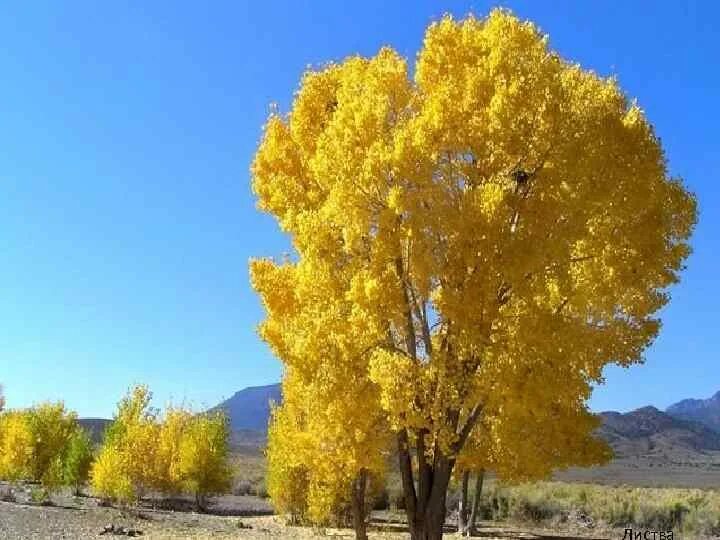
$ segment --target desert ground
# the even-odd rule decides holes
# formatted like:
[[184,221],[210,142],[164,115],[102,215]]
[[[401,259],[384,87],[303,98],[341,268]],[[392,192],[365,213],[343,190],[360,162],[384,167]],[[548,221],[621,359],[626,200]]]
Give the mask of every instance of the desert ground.
[[[295,527],[287,526],[282,516],[273,515],[266,500],[251,496],[226,496],[216,499],[208,514],[199,514],[189,509],[189,501],[180,499],[171,504],[148,500],[142,502],[138,508],[130,510],[101,506],[94,497],[75,497],[66,493],[53,496],[53,505],[32,504],[29,499],[30,488],[14,488],[15,502],[0,501],[0,540],[90,539],[138,537],[150,539],[218,539],[355,538],[351,529]],[[546,540],[565,538],[612,538],[610,534],[581,528],[561,534],[556,531],[515,527],[482,521],[479,533],[485,539],[512,539],[516,538]],[[374,514],[369,530],[369,538],[388,540],[407,540],[409,536],[398,514],[380,512]],[[449,528],[447,537],[460,537]]]

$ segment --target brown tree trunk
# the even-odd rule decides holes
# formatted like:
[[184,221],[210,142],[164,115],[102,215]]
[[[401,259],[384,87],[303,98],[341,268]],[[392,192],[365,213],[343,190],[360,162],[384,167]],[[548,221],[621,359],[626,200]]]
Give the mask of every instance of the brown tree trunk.
[[473,503],[467,528],[466,533],[467,536],[474,536],[476,532],[476,522],[479,510],[480,499],[482,491],[484,478],[484,470],[481,469],[477,474]]
[[196,510],[201,513],[205,513],[207,508],[206,505],[206,500],[204,494],[197,492],[195,495],[195,500]]
[[365,507],[365,500],[367,484],[367,472],[363,469],[359,473],[352,485],[352,504],[353,521],[356,540],[367,540],[366,516]]
[[468,525],[469,510],[468,503],[468,487],[470,472],[465,470],[462,475],[461,490],[461,495],[458,510],[458,531],[461,535],[465,533]]
[[424,455],[424,449],[423,432],[418,432],[418,452],[417,491],[415,487],[411,460],[408,444],[407,432],[400,431],[398,441],[398,450],[399,462],[406,505],[405,509],[411,536],[411,540],[441,540],[446,514],[446,499],[447,489],[454,465],[454,459],[443,454],[439,448],[435,449],[433,462],[429,464]]

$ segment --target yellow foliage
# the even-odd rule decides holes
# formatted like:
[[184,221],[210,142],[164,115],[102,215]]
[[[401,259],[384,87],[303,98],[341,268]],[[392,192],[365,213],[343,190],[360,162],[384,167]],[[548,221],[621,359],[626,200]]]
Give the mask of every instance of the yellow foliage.
[[156,446],[160,430],[157,420],[157,414],[150,406],[151,393],[147,387],[139,385],[132,388],[120,402],[114,421],[106,434],[105,443],[90,473],[92,488],[98,496],[126,503],[132,503],[158,481],[156,473]]
[[268,433],[268,441],[266,451],[267,462],[266,487],[274,508],[277,513],[289,515],[291,523],[296,524],[304,523],[308,515],[308,505],[307,498],[309,486],[309,468],[304,462],[305,451],[300,436],[299,425],[302,419],[294,415],[291,406],[273,407]]
[[127,471],[127,464],[118,447],[105,445],[93,464],[91,471],[91,484],[94,492],[100,497],[123,503],[130,503],[136,500],[137,496],[136,487]]
[[46,491],[52,491],[64,483],[63,469],[64,461],[72,439],[78,428],[75,414],[66,410],[63,403],[43,403],[28,409],[4,411],[0,415],[0,477],[13,481],[22,480],[30,480],[40,482]]
[[228,463],[229,449],[229,427],[227,418],[221,414],[202,414],[194,417],[187,422],[178,447],[178,462],[176,472],[178,478],[185,490],[195,495],[198,506],[203,509],[205,498],[209,495],[226,492],[230,486],[231,476],[231,470]]
[[27,416],[26,416],[32,436],[32,460],[30,470],[31,478],[42,483],[44,487],[52,489],[62,484],[62,467],[67,450],[74,435],[78,428],[76,414],[67,411],[63,403],[44,403],[29,409]]
[[33,440],[26,411],[15,411],[9,410],[0,415],[0,478],[12,481],[30,478],[32,467],[32,446]]
[[151,483],[153,488],[161,492],[171,494],[183,492],[183,481],[181,467],[181,450],[184,439],[193,420],[191,411],[180,407],[170,407],[166,411],[164,416],[158,427],[158,436],[154,450],[153,461],[155,466]]
[[[265,259],[251,262],[252,282],[268,312],[259,333],[312,398],[298,398],[299,408],[307,411],[306,424],[296,426],[310,441],[311,452],[320,456],[333,441],[319,438],[312,425],[322,425],[343,441],[340,418],[350,433],[380,425],[398,436],[401,455],[412,445],[428,459],[417,464],[447,476],[478,421],[491,439],[488,446],[495,467],[516,476],[540,474],[540,463],[521,471],[516,467],[528,430],[542,430],[559,416],[557,436],[586,432],[590,422],[583,404],[608,363],[627,366],[638,362],[660,328],[657,316],[690,251],[688,240],[696,220],[696,202],[680,181],[669,176],[661,144],[641,109],[626,98],[615,79],[605,79],[561,58],[534,25],[497,9],[486,18],[442,19],[428,28],[411,80],[405,59],[388,47],[369,59],[357,56],[306,74],[288,116],[271,115],[252,166],[252,183],[261,209],[274,215],[292,239],[296,257],[280,264]],[[349,471],[361,468],[363,456],[351,445],[336,454]],[[335,407],[339,395],[354,405],[354,415]],[[549,449],[548,462],[557,466],[577,456],[555,457]],[[433,489],[445,489],[436,475]],[[285,387],[285,400],[296,400]]]
[[134,502],[149,489],[165,494],[188,492],[194,494],[200,507],[204,506],[205,498],[209,495],[226,491],[230,483],[230,469],[228,464],[229,444],[229,430],[225,417],[212,415],[194,415],[189,408],[170,406],[163,415],[150,407],[151,394],[147,386],[134,386],[120,402],[115,419],[106,436],[105,443],[91,471],[91,483],[94,491],[99,496],[127,504]]

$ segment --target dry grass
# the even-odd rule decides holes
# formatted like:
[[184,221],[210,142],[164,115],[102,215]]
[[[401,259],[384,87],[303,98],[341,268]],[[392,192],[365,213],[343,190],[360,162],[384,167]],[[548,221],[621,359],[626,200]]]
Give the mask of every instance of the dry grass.
[[267,497],[267,491],[265,486],[266,464],[264,456],[260,455],[236,454],[231,458],[231,463],[234,470],[232,489],[233,495],[250,495],[265,498]]
[[571,484],[556,482],[541,482],[511,487],[495,485],[485,492],[482,503],[485,519],[552,524],[558,527],[578,515],[587,516],[597,527],[618,528],[631,527],[638,529],[681,532],[691,536],[720,536],[720,492],[713,490],[662,488],[614,487],[585,484]]

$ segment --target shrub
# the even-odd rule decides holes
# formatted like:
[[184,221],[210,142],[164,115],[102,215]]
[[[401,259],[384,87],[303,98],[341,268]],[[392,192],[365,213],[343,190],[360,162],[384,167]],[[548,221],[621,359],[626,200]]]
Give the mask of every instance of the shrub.
[[601,521],[615,528],[635,527],[640,529],[680,531],[687,534],[711,536],[720,533],[720,496],[717,492],[686,489],[634,488],[540,482],[510,487],[495,486],[487,490],[481,501],[481,508],[485,517],[495,520],[509,519],[518,521],[541,522],[581,514],[587,516],[595,522]]
[[252,495],[253,486],[250,481],[245,479],[241,479],[236,481],[233,485],[232,490],[233,495],[242,496]]
[[227,491],[230,487],[232,472],[228,463],[229,447],[229,426],[227,417],[221,414],[195,416],[189,423],[181,439],[179,447],[179,458],[178,467],[179,477],[185,489],[195,495],[197,507],[204,510],[207,496]]
[[31,479],[42,483],[43,487],[49,491],[57,489],[63,482],[63,462],[71,440],[78,427],[75,414],[67,411],[62,403],[51,404],[45,403],[30,409],[27,414],[27,420],[32,438],[30,475]]
[[43,505],[44,506],[48,506],[52,504],[48,490],[43,487],[33,487],[30,491],[30,501],[35,504]]
[[29,478],[31,474],[33,454],[32,455],[33,436],[27,419],[28,411],[7,411],[0,415],[0,478],[10,481],[16,481]]
[[0,477],[10,481],[29,480],[41,483],[43,491],[48,495],[64,483],[63,467],[72,437],[78,428],[75,414],[67,411],[62,403],[44,403],[25,410],[7,411],[0,414]]
[[81,486],[85,484],[89,477],[90,468],[93,460],[93,451],[92,442],[88,433],[82,429],[77,429],[70,439],[67,450],[63,469],[64,483],[73,488],[74,493],[78,494]]

